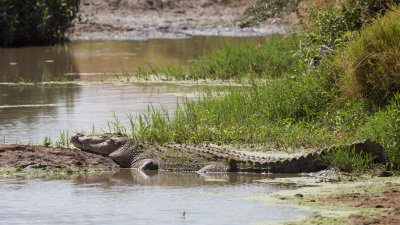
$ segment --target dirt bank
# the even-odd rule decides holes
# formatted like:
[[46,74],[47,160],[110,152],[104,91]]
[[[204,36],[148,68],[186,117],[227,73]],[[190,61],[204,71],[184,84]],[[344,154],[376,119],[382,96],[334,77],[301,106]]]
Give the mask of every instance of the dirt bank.
[[95,167],[112,167],[117,166],[111,159],[103,156],[68,148],[58,147],[33,146],[17,145],[0,145],[0,168],[64,168]]
[[75,39],[137,39],[160,38],[181,38],[187,35],[212,35],[235,36],[243,36],[266,35],[272,33],[281,33],[285,31],[286,27],[281,23],[267,24],[257,28],[252,28],[240,29],[231,25],[232,20],[241,14],[255,0],[143,0],[81,0],[79,18],[75,24],[75,31],[70,38]]
[[368,224],[380,224],[393,225],[400,224],[400,186],[397,185],[393,187],[394,190],[389,191],[385,191],[381,193],[377,194],[367,194],[353,193],[340,195],[333,197],[328,198],[323,201],[327,201],[325,202],[342,203],[355,207],[368,208],[383,208],[387,209],[382,214],[373,216],[365,216],[353,214],[348,217],[347,223],[352,225],[361,224],[367,225]]
[[340,174],[333,176],[328,170],[323,173],[315,174],[311,177],[307,176],[298,178],[279,178],[272,180],[268,179],[260,181],[273,184],[278,183],[297,185],[301,188],[290,190],[286,190],[253,197],[249,199],[255,200],[259,200],[270,206],[291,206],[306,211],[311,211],[310,216],[294,221],[288,221],[283,224],[328,224],[332,225],[351,224],[400,224],[400,176],[386,177],[380,177],[360,176],[359,180],[355,180],[351,177]]

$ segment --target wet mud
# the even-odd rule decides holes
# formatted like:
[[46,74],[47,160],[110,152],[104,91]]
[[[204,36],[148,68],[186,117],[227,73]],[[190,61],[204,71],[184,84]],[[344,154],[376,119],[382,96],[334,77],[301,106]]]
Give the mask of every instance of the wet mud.
[[110,158],[95,154],[74,149],[59,147],[34,146],[22,145],[10,145],[0,145],[0,168],[15,168],[28,169],[51,168],[72,168],[95,167],[117,167],[117,164],[113,162]]
[[379,215],[371,216],[367,216],[352,214],[348,217],[347,223],[352,225],[361,224],[384,224],[391,225],[400,224],[400,184],[393,187],[394,190],[386,191],[376,194],[369,194],[353,193],[345,194],[327,198],[323,201],[327,202],[338,203],[343,203],[354,207],[367,208],[385,209],[383,213]]
[[74,32],[71,37],[73,39],[137,39],[162,38],[183,38],[189,35],[244,36],[261,36],[273,33],[284,33],[287,28],[284,22],[270,22],[256,28],[248,28],[242,29],[232,24],[232,21],[243,13],[245,9],[256,1],[238,0],[129,0],[81,0],[79,18],[75,23]]

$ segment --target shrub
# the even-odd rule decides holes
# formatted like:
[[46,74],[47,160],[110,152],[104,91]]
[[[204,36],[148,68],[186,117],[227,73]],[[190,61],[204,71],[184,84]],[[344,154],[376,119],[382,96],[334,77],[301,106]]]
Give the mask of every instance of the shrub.
[[338,85],[340,89],[346,98],[359,99],[363,97],[371,101],[376,104],[384,104],[395,92],[400,90],[400,9],[389,13],[385,16],[376,20],[374,24],[366,28],[350,43],[344,52],[334,64],[334,75],[339,77]]
[[73,24],[73,19],[75,18],[78,11],[80,0],[0,0],[0,45],[10,46],[31,45],[54,43],[65,39],[66,33]]
[[382,15],[394,5],[399,4],[400,0],[345,0],[339,2],[338,6],[330,6],[324,9],[316,8],[312,8],[310,16],[315,26],[307,32],[312,40],[318,44],[322,44],[334,47],[341,47],[341,44],[345,44],[348,40],[349,32],[360,30],[363,26],[372,22],[374,18]]

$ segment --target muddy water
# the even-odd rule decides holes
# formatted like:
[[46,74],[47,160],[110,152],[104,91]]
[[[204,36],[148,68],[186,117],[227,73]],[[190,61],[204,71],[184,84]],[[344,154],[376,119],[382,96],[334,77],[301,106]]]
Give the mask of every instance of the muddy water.
[[28,81],[41,81],[43,73],[47,77],[80,74],[82,79],[86,75],[109,73],[120,73],[125,70],[133,72],[139,65],[161,65],[181,63],[185,64],[192,58],[198,57],[202,52],[221,46],[225,43],[252,41],[261,41],[266,37],[248,37],[244,38],[236,37],[214,37],[194,36],[194,37],[182,39],[153,39],[140,41],[136,40],[115,41],[109,40],[95,40],[91,41],[83,40],[78,40],[64,45],[14,48],[0,48],[0,82],[10,82],[23,80]]
[[150,102],[156,109],[160,109],[162,105],[167,109],[172,111],[182,99],[184,94],[194,92],[202,91],[203,87],[189,86],[179,86],[163,84],[141,84],[119,85],[108,84],[96,85],[54,85],[46,86],[38,85],[20,88],[12,86],[0,86],[0,143],[25,143],[42,144],[45,137],[51,137],[53,141],[57,141],[60,137],[60,131],[64,131],[70,134],[81,131],[90,132],[94,129],[98,133],[103,131],[112,133],[113,129],[109,129],[108,122],[115,122],[114,113],[119,120],[121,125],[129,125],[128,113],[132,115],[135,120],[137,113],[146,112]]
[[264,184],[256,181],[261,179],[272,178],[272,175],[250,174],[222,174],[205,176],[194,173],[155,172],[146,174],[135,171],[126,170],[113,173],[84,175],[75,176],[63,179],[0,179],[0,188],[2,197],[0,199],[0,220],[5,224],[147,224],[246,224],[295,219],[303,213],[295,209],[286,207],[268,207],[257,201],[246,200],[245,198],[263,193],[267,193],[290,188],[286,186]]
[[[107,122],[113,120],[114,112],[125,126],[127,122],[127,114],[135,115],[146,110],[148,102],[157,107],[162,105],[171,110],[175,108],[177,103],[182,100],[182,94],[203,91],[198,87],[187,87],[168,85],[134,84],[130,85],[101,84],[90,85],[81,82],[92,82],[107,79],[114,73],[120,73],[124,70],[133,71],[140,65],[164,65],[172,63],[179,63],[186,64],[191,59],[197,57],[202,53],[228,42],[262,41],[263,37],[234,38],[230,37],[208,37],[196,36],[191,38],[181,39],[153,39],[142,41],[128,40],[122,41],[98,40],[88,41],[80,40],[57,46],[43,46],[16,48],[0,48],[0,143],[42,143],[45,137],[51,137],[53,141],[60,138],[60,131],[67,131],[71,134],[77,131],[92,131],[92,125],[98,131],[109,131]],[[77,79],[81,81],[80,85],[45,85],[23,86],[10,86],[10,82],[39,82],[56,77],[62,80]]]

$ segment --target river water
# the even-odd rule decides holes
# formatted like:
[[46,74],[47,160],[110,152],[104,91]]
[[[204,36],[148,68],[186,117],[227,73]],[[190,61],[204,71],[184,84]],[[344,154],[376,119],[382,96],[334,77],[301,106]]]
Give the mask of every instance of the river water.
[[[195,84],[191,85],[153,84],[140,83],[125,85],[106,82],[99,84],[95,82],[107,80],[116,73],[120,73],[125,70],[132,72],[140,65],[163,65],[180,63],[185,65],[193,58],[198,57],[205,51],[231,42],[260,41],[266,38],[260,37],[236,38],[232,37],[208,37],[196,36],[191,38],[179,39],[153,39],[141,41],[133,40],[112,41],[108,40],[78,40],[64,45],[15,48],[0,48],[0,143],[25,143],[42,144],[45,137],[50,137],[53,141],[59,139],[61,131],[71,134],[78,131],[92,131],[93,126],[97,132],[108,131],[108,121],[114,121],[114,113],[125,126],[128,122],[127,114],[136,115],[141,112],[146,111],[149,103],[153,104],[156,108],[164,107],[172,111],[186,94],[202,92],[204,88]],[[20,85],[15,86],[14,83],[22,81],[26,83],[40,82],[55,77],[68,80],[75,79],[81,81],[76,84],[59,84],[43,85],[39,84],[26,86]]]
[[2,224],[172,224],[208,224],[213,225],[248,224],[296,219],[305,213],[288,207],[267,207],[260,201],[247,200],[244,198],[291,188],[287,186],[266,184],[257,180],[278,177],[280,175],[246,174],[233,173],[229,174],[202,175],[195,173],[154,172],[145,174],[134,170],[123,170],[117,172],[71,176],[57,179],[45,178],[34,178],[28,179],[22,178],[0,179],[0,188],[2,197],[0,199],[0,220]]
[[[122,41],[76,41],[60,46],[50,46],[15,48],[0,48],[0,143],[25,143],[42,144],[45,136],[57,140],[61,131],[71,133],[79,131],[109,132],[107,121],[115,121],[114,115],[119,119],[121,124],[128,125],[127,113],[133,116],[147,111],[149,102],[158,109],[162,106],[171,111],[182,101],[183,96],[204,91],[204,87],[196,84],[184,85],[158,83],[131,83],[99,82],[125,70],[133,72],[140,65],[165,65],[171,63],[180,63],[185,64],[205,51],[222,45],[226,42],[260,41],[265,38],[194,37],[186,39],[158,39],[143,41],[126,40]],[[292,188],[287,186],[265,184],[256,180],[276,177],[278,175],[250,174],[219,174],[206,176],[195,173],[185,173],[159,172],[145,174],[132,169],[115,172],[69,176],[53,178],[0,178],[0,224],[246,224],[296,219],[305,213],[288,207],[267,207],[262,202],[246,200],[246,197]],[[58,76],[65,80],[78,79],[75,83],[64,82],[42,85],[41,81]],[[14,85],[21,81],[34,85]]]

